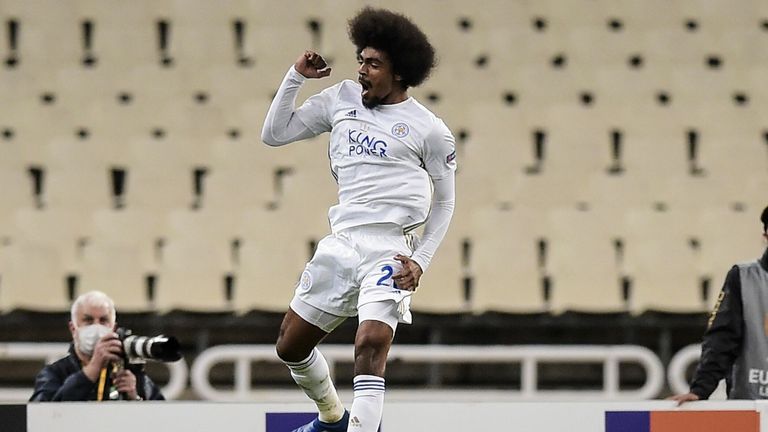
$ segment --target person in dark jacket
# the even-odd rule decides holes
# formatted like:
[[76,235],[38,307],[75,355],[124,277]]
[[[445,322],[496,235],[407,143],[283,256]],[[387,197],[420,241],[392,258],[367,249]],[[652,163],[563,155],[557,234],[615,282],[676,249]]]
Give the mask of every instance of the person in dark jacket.
[[44,367],[36,377],[34,392],[29,401],[101,401],[122,399],[127,400],[165,400],[156,384],[143,372],[142,368],[132,365],[123,369],[123,345],[114,331],[116,323],[116,313],[113,301],[104,292],[92,291],[79,296],[72,305],[69,327],[73,340],[68,355],[57,361]]
[[[709,319],[707,329],[704,335],[700,361],[688,393],[673,396],[669,398],[681,404],[685,402],[708,399],[722,378],[726,378],[728,399],[768,399],[768,248],[757,261],[733,266],[726,276],[724,286]],[[768,206],[761,213],[763,237],[768,240]]]

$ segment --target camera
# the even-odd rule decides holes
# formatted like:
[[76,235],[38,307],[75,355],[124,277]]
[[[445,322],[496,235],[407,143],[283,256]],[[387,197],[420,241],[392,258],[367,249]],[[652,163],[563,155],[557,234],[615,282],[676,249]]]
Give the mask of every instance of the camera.
[[127,362],[132,364],[141,363],[148,361],[173,362],[182,358],[179,348],[180,348],[178,340],[172,336],[159,335],[153,337],[134,335],[131,330],[123,328],[118,328],[117,331],[118,336],[123,346],[124,356]]

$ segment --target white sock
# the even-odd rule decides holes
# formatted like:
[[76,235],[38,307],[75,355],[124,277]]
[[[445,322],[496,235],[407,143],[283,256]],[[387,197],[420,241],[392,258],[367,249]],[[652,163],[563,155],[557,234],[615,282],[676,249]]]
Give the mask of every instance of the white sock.
[[381,377],[370,375],[359,375],[354,378],[354,400],[350,412],[350,420],[348,428],[348,432],[377,432],[382,418],[385,388],[385,380]]
[[308,397],[316,403],[319,413],[319,419],[324,422],[328,423],[332,423],[336,422],[342,418],[344,414],[344,408],[339,398],[330,376],[328,365],[324,357],[316,347],[307,358],[297,363],[285,362],[289,369],[294,380],[300,388],[302,388]]

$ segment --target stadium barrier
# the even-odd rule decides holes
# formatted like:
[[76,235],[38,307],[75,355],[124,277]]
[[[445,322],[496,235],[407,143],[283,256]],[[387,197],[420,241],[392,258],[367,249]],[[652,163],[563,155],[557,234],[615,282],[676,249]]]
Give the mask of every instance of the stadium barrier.
[[[459,432],[471,430],[485,430],[561,432],[768,432],[768,421],[761,420],[768,414],[768,401],[694,402],[678,407],[671,401],[598,402],[480,402],[454,399],[450,402],[386,402],[381,432],[422,432],[426,431]],[[204,432],[223,430],[230,432],[286,432],[314,417],[316,408],[310,403],[261,404],[257,403],[168,402],[123,402],[102,404],[84,403],[32,403],[24,405],[0,405],[3,432],[78,432],[94,426],[114,432],[134,432],[138,430]]]
[[[585,345],[470,346],[405,345],[392,347],[389,360],[416,363],[508,363],[521,364],[521,389],[490,391],[487,396],[505,401],[524,400],[592,400],[644,400],[658,398],[664,386],[664,368],[658,357],[645,347],[626,345],[605,346]],[[162,363],[168,370],[170,379],[162,390],[168,399],[178,399],[187,389],[189,382],[193,391],[203,400],[218,401],[267,401],[277,393],[270,390],[251,388],[251,363],[256,362],[279,362],[272,345],[220,345],[203,350],[195,359],[191,372],[185,360],[173,363]],[[604,366],[602,388],[598,390],[543,390],[538,387],[537,370],[539,365],[548,362],[563,364],[600,363]],[[68,343],[0,343],[0,361],[29,360],[52,362],[67,352]],[[666,376],[673,393],[687,392],[686,371],[691,364],[697,361],[700,350],[699,345],[691,345],[677,353],[670,362]],[[638,389],[620,389],[619,363],[635,363],[645,371],[645,383]],[[221,363],[234,363],[233,388],[216,388],[210,383],[209,375],[212,368]],[[353,347],[349,345],[323,345],[321,349],[328,361],[332,374],[337,363],[353,360]],[[26,401],[31,394],[32,388],[0,388],[0,401]],[[413,396],[423,391],[419,390],[406,392]]]
[[[656,355],[646,348],[637,346],[594,346],[590,345],[574,346],[476,346],[404,345],[392,347],[389,360],[416,363],[438,362],[443,363],[521,363],[521,390],[509,390],[510,397],[526,400],[547,399],[569,399],[640,400],[654,398],[662,390],[664,382],[663,366]],[[251,363],[255,361],[276,361],[274,346],[221,345],[205,350],[196,360],[192,368],[191,376],[193,388],[203,399],[218,401],[243,401],[254,400],[251,394]],[[538,388],[537,365],[548,362],[567,363],[603,363],[603,389],[598,391],[565,391],[543,390]],[[620,362],[639,364],[645,370],[646,382],[639,390],[619,390],[619,366]],[[221,390],[213,388],[208,377],[210,369],[219,363],[235,363],[235,385],[233,390]],[[337,362],[349,362],[353,357],[353,347],[349,345],[326,345],[321,348],[332,371]]]

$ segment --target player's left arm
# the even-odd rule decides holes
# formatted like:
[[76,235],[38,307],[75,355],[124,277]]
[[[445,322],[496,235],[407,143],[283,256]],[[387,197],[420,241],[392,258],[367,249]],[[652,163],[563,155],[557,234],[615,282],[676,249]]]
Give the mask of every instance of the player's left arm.
[[455,206],[455,140],[450,132],[441,122],[439,127],[429,134],[426,141],[424,163],[433,183],[433,192],[432,207],[426,221],[422,241],[410,257],[398,255],[394,258],[403,263],[403,269],[397,274],[393,278],[398,288],[413,291],[418,287],[420,277],[427,269],[435,253],[447,232]]

